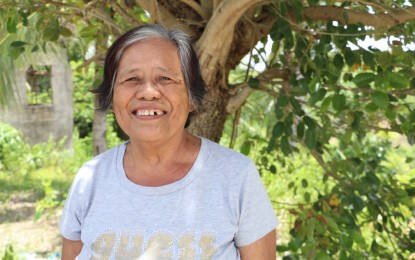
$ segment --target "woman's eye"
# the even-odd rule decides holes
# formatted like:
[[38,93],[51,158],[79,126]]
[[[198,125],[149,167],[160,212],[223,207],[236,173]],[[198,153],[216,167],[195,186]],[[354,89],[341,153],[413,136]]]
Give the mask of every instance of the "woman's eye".
[[125,81],[140,81],[138,77],[130,77],[132,78],[129,78]]
[[167,81],[172,80],[170,78],[163,76],[158,79],[161,81]]

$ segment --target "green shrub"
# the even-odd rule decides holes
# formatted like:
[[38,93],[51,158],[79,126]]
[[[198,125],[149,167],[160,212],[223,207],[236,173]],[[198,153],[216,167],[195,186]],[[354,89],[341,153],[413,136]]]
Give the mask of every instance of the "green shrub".
[[0,171],[7,172],[11,174],[16,173],[26,173],[28,167],[31,167],[30,154],[30,147],[25,141],[22,133],[9,125],[4,123],[0,123]]
[[13,245],[11,243],[7,243],[5,246],[4,253],[2,257],[2,260],[17,260],[18,258],[15,252],[14,251]]
[[9,125],[0,123],[0,156],[1,160],[0,169],[0,198],[5,201],[12,193],[21,192],[34,194],[37,198],[41,199],[46,196],[49,200],[51,195],[50,189],[58,192],[56,200],[63,200],[71,184],[73,177],[81,165],[92,156],[92,149],[91,138],[87,137],[83,139],[78,138],[76,131],[73,138],[73,150],[64,149],[65,138],[56,143],[52,138],[45,142],[31,146],[25,142],[22,133]]

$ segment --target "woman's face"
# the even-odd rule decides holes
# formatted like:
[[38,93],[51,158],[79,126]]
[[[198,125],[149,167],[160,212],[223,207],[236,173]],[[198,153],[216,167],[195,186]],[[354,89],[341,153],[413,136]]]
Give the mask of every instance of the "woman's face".
[[189,103],[189,99],[187,90],[181,69],[177,48],[171,43],[163,39],[147,39],[149,40],[140,41],[129,47],[125,50],[119,64],[114,88],[113,103],[113,111],[120,126],[132,141],[158,141],[182,134],[184,130],[184,126],[189,113],[193,110]]

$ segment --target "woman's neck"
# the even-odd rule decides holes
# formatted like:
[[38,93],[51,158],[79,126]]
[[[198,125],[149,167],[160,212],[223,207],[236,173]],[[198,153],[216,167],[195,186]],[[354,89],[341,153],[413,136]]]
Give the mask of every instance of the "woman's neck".
[[157,143],[155,142],[139,142],[132,140],[127,146],[124,158],[124,168],[128,178],[137,184],[145,186],[159,186],[169,184],[182,178],[188,173],[197,157],[201,143],[200,139],[184,131],[182,135],[177,138],[172,138],[166,141]]

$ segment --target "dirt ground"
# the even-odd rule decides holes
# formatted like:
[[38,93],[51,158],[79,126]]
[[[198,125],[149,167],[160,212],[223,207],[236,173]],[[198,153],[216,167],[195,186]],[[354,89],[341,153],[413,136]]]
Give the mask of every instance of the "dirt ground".
[[12,196],[9,200],[0,202],[0,258],[2,258],[6,244],[11,243],[15,252],[19,255],[21,259],[52,259],[51,255],[55,254],[60,252],[60,245],[61,241],[58,228],[58,215],[44,214],[39,220],[35,220],[34,216],[36,207],[35,200],[31,195],[17,194]]

